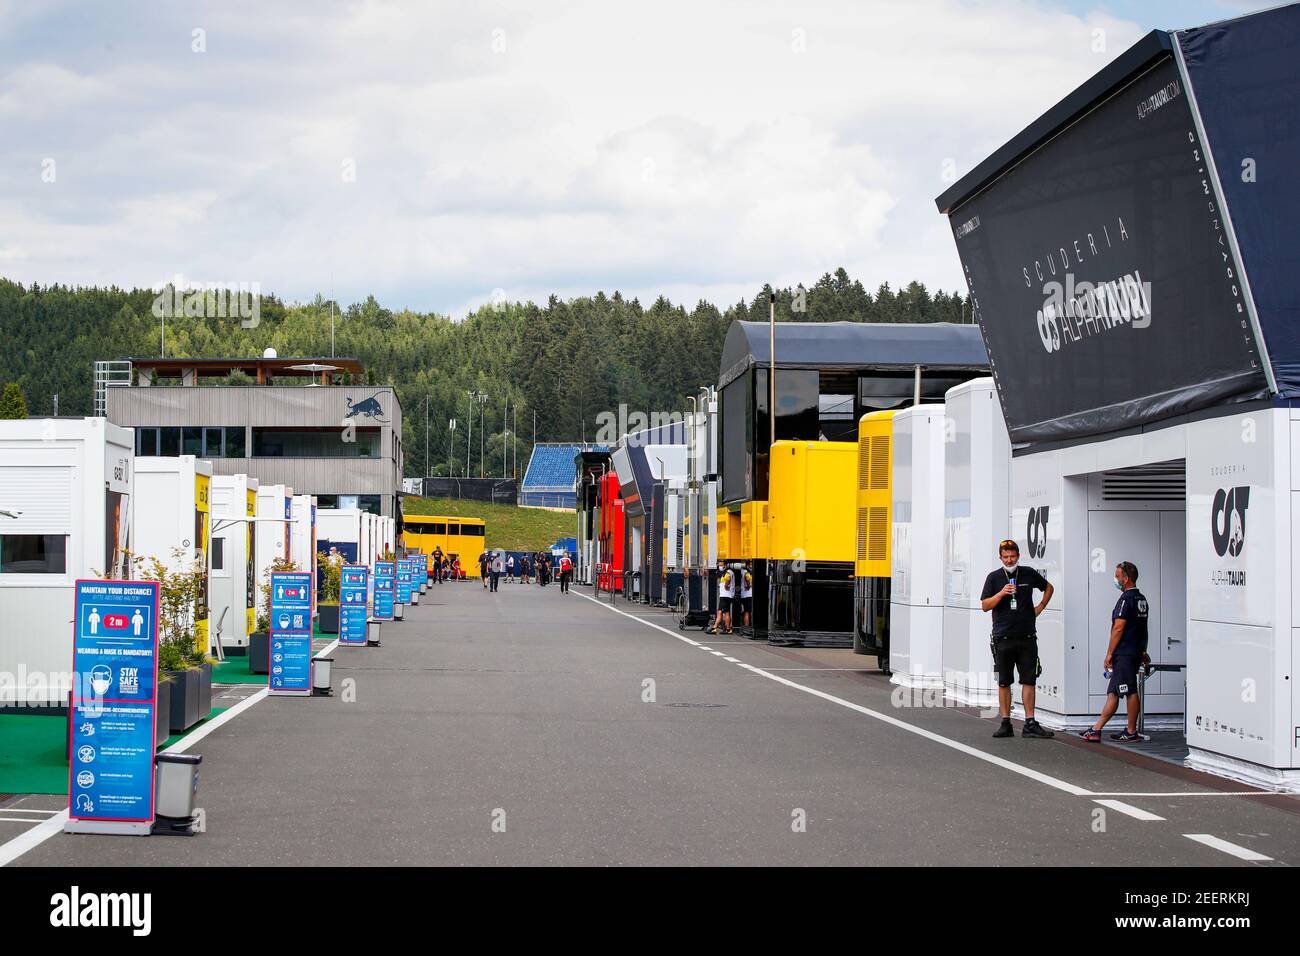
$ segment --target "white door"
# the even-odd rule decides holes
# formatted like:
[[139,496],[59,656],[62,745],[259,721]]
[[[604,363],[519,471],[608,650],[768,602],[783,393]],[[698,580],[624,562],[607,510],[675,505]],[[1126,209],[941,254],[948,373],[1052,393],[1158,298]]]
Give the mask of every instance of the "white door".
[[[1160,631],[1151,630],[1149,637],[1149,653],[1155,663],[1186,665],[1187,592],[1186,587],[1186,512],[1161,512],[1161,555],[1160,592],[1156,598],[1162,610]],[[1161,673],[1153,680],[1149,692],[1185,698],[1185,671]],[[1184,705],[1178,704],[1176,709],[1182,709]]]
[[1139,587],[1152,603],[1148,623],[1151,646],[1156,643],[1155,635],[1162,634],[1163,609],[1155,597],[1161,594],[1161,513],[1153,511],[1090,511],[1089,516],[1089,569],[1088,662],[1090,704],[1093,710],[1099,710],[1106,693],[1108,680],[1102,675],[1111,626],[1111,614],[1120,595],[1114,585],[1114,569],[1119,562],[1130,561],[1138,567]]

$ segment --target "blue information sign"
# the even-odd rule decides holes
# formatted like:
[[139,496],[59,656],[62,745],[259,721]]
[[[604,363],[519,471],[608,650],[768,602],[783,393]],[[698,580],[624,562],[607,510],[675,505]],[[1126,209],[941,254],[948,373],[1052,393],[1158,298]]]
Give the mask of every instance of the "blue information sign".
[[377,620],[390,621],[394,619],[394,608],[396,588],[395,561],[377,561],[374,566],[374,585],[373,608],[374,616]]
[[309,695],[311,691],[312,626],[311,609],[311,575],[307,573],[272,573],[270,585],[270,669],[268,692],[273,695]]
[[339,641],[340,645],[365,645],[367,641],[367,623],[368,619],[367,594],[369,570],[365,566],[353,565],[343,565],[340,570],[340,598]]
[[154,759],[155,745],[157,628],[159,584],[145,581],[78,580],[75,586],[74,661],[69,788],[69,820],[64,829],[73,832],[147,833],[154,818]]
[[402,559],[397,561],[396,577],[397,589],[397,603],[405,605],[411,604],[411,596],[414,577],[411,561]]

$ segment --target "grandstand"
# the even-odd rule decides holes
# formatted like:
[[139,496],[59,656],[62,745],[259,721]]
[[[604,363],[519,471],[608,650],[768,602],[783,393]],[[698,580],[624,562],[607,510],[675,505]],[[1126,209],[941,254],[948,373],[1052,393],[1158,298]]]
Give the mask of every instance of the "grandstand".
[[519,490],[518,505],[525,507],[561,508],[571,510],[575,509],[575,478],[576,474],[575,457],[583,451],[606,451],[607,447],[578,443],[538,443],[534,448]]

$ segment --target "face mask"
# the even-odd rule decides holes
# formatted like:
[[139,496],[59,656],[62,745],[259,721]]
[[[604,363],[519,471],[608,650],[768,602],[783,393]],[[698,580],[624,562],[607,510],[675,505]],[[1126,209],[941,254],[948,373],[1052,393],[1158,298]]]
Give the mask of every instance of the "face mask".
[[1122,592],[1124,589],[1123,585],[1119,579],[1114,579],[1114,584],[1116,589]]
[[1015,573],[1018,568],[1018,562],[1010,565],[1004,565],[1004,570],[1010,573]]

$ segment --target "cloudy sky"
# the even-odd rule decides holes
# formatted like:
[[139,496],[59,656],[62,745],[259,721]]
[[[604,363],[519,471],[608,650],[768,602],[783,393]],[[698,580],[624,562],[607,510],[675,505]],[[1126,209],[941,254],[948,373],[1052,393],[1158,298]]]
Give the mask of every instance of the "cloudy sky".
[[384,305],[462,314],[496,295],[512,300],[620,289],[648,300],[661,293],[690,305],[702,296],[722,305],[753,294],[766,282],[793,284],[843,266],[869,286],[920,279],[933,289],[962,287],[952,239],[932,200],[959,176],[1150,29],[1192,26],[1273,4],[1223,0],[1092,2],[1085,0],[928,0],[913,2],[734,0],[523,2],[102,3],[0,0],[0,275],[25,282],[156,287],[179,273],[189,282],[253,282],[294,302],[329,293],[346,304],[373,293]]

